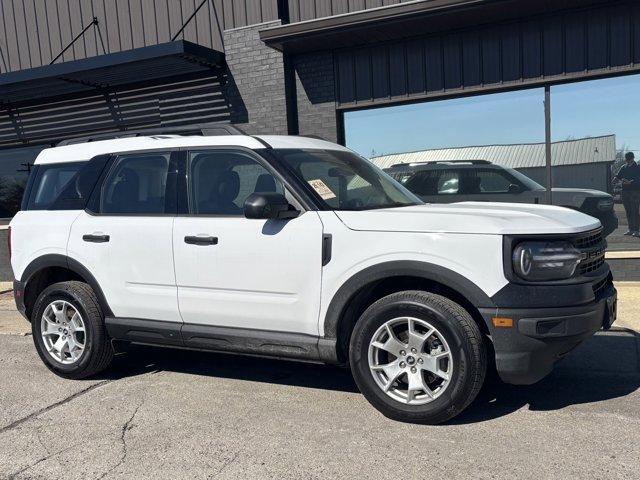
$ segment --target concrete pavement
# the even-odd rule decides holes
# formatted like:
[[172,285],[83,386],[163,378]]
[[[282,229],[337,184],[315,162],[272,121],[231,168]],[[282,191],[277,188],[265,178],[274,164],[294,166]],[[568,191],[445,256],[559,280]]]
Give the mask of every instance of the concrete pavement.
[[[492,378],[475,403],[460,417],[446,425],[435,427],[401,424],[382,417],[359,394],[348,372],[332,367],[227,355],[136,347],[117,358],[112,369],[99,378],[88,381],[65,381],[47,371],[35,352],[27,323],[16,311],[10,294],[0,294],[0,478],[177,478],[372,478],[437,476],[447,478],[601,478],[640,479],[640,334],[623,328],[601,333],[560,362],[552,375],[536,385],[525,387],[507,386]],[[617,325],[640,330],[640,283],[618,283],[620,310]]]
[[329,367],[226,355],[142,348],[120,357],[107,375],[92,381],[65,381],[51,374],[39,360],[28,337],[0,335],[0,478],[61,478],[70,479],[133,478],[392,478],[588,478],[629,479],[640,478],[640,341],[637,334],[620,331],[599,334],[558,365],[554,374],[535,386],[509,387],[493,381],[463,415],[447,425],[432,427],[397,423],[380,416],[357,391],[347,371]]

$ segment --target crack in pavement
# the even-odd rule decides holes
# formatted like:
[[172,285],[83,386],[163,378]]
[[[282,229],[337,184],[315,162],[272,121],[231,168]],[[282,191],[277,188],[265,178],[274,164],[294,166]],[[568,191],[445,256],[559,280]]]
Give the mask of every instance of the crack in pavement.
[[228,467],[236,461],[242,450],[239,450],[238,452],[225,462],[223,464],[216,474],[212,476],[208,478],[214,478],[218,476]]
[[13,480],[19,475],[34,467],[43,462],[51,458],[71,449],[75,447],[75,445],[70,446],[58,451],[51,453],[39,459],[33,463],[26,466],[16,472],[8,475],[7,480]]
[[126,436],[127,432],[133,428],[132,423],[138,412],[145,402],[145,399],[143,399],[133,412],[129,419],[125,422],[121,428],[120,441],[122,445],[122,453],[121,457],[117,463],[102,474],[95,480],[101,480],[114,471],[119,467],[125,463],[128,452],[127,449]]
[[95,389],[111,382],[113,380],[103,380],[60,400],[54,403],[40,409],[5,426],[0,429],[0,435],[15,428],[28,421],[50,411],[75,399]]

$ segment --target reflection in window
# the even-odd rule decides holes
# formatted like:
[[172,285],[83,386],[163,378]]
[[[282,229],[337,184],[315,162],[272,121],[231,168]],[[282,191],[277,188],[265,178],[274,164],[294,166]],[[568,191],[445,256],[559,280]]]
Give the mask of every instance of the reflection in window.
[[563,148],[554,149],[552,153],[553,161],[553,181],[554,187],[586,188],[619,194],[620,187],[612,184],[611,169],[615,172],[624,164],[624,154],[629,151],[634,152],[636,157],[640,157],[640,75],[619,77],[567,84],[552,87],[552,142],[564,142]]
[[34,179],[28,206],[29,210],[40,210],[47,209],[74,178],[84,164],[83,162],[75,162],[71,163],[66,163],[47,165],[39,165]]
[[190,202],[193,213],[204,215],[215,215],[238,216],[242,215],[245,200],[251,193],[284,193],[283,185],[263,166],[252,157],[240,152],[222,151],[191,152],[190,157],[189,176]]
[[106,180],[102,190],[101,203],[101,212],[109,214],[160,214],[165,212],[165,199],[169,161],[169,153],[156,153],[143,155],[122,155]]
[[[534,89],[406,105],[350,112],[345,113],[345,133],[347,146],[367,158],[397,153],[416,152],[430,150],[456,150],[467,147],[543,143],[545,139],[544,118],[544,89]],[[482,159],[478,157],[455,157],[454,153],[442,151],[440,160]]]
[[0,218],[7,218],[12,216],[19,210],[28,177],[29,166],[33,164],[39,152],[48,146],[35,146],[0,150]]

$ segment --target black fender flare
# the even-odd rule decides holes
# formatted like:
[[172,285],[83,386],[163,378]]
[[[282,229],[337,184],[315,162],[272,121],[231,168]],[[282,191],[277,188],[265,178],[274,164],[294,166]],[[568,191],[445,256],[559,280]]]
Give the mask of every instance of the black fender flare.
[[76,260],[65,255],[57,254],[46,254],[35,259],[26,267],[21,276],[20,282],[26,291],[29,283],[37,273],[47,268],[56,267],[64,268],[74,273],[82,278],[92,289],[96,295],[104,316],[114,316],[110,308],[102,290],[94,276],[86,267]]
[[415,277],[436,282],[457,292],[476,308],[496,308],[494,302],[480,287],[458,273],[439,265],[417,261],[391,261],[375,265],[364,269],[354,275],[341,286],[331,300],[324,321],[324,338],[329,339],[337,339],[339,324],[345,310],[349,303],[362,288],[377,281],[393,277]]

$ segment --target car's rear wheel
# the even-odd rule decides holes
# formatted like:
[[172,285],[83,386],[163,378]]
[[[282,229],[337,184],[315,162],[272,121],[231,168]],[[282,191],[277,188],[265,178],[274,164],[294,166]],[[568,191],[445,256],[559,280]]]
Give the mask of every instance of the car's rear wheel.
[[485,376],[487,360],[482,335],[477,325],[465,309],[445,297],[422,291],[408,291],[392,294],[377,301],[365,311],[356,325],[350,342],[350,363],[355,380],[365,397],[387,417],[402,421],[434,424],[443,422],[457,415],[473,401],[481,387]]
[[113,357],[113,350],[106,331],[102,312],[95,294],[87,284],[75,281],[55,283],[45,289],[36,300],[31,319],[34,343],[41,359],[49,369],[62,377],[76,379],[90,377],[107,368]]

